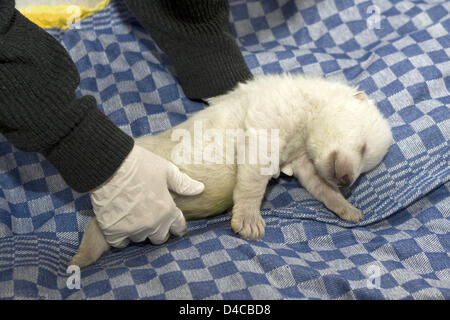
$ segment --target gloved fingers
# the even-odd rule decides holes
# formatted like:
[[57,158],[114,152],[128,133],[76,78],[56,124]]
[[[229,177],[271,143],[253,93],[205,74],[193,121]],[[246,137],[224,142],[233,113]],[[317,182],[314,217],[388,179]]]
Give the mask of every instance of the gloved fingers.
[[186,174],[181,172],[172,162],[168,162],[168,174],[167,181],[169,189],[181,195],[196,195],[201,193],[204,189],[204,185],[203,183],[193,179]]
[[174,221],[170,227],[170,233],[174,235],[179,237],[185,235],[187,232],[187,224],[184,216],[182,212],[179,208],[176,208],[176,216]]
[[148,232],[147,230],[143,230],[140,232],[129,235],[130,240],[137,243],[140,242],[144,241],[148,236]]
[[158,233],[157,233],[148,237],[152,244],[157,245],[163,244],[163,243],[167,242],[170,236],[170,233],[168,232],[160,232]]
[[186,221],[182,212],[179,208],[175,207],[173,214],[175,215],[174,219],[168,230],[161,229],[157,232],[152,235],[148,236],[149,239],[153,244],[158,245],[167,242],[170,237],[170,234],[173,234],[175,236],[183,236],[187,231],[187,225]]
[[105,235],[106,242],[111,246],[117,248],[125,248],[130,243],[130,239],[129,239],[126,237],[118,237],[114,235],[110,236],[109,235]]

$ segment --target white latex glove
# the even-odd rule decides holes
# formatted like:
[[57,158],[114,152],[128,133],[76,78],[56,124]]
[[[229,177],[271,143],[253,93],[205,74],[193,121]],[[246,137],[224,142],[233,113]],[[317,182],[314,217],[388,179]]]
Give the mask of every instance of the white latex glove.
[[167,241],[170,235],[180,236],[186,233],[187,229],[186,221],[180,209],[176,205],[171,196],[168,189],[182,195],[198,195],[205,189],[203,183],[199,182],[180,172],[175,165],[163,158],[139,146],[135,145],[116,173],[104,184],[90,193],[92,204],[98,223],[104,234],[107,242],[114,247],[122,248],[128,245],[129,241],[140,242],[148,238],[154,244],[161,244]]

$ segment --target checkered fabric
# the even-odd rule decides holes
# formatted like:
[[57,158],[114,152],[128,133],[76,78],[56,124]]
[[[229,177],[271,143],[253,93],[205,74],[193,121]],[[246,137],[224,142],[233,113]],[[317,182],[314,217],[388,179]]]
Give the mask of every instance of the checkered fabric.
[[[353,187],[349,201],[363,210],[365,219],[357,225],[340,220],[312,197],[294,179],[284,178],[270,182],[264,201],[262,212],[267,224],[265,239],[258,241],[245,241],[232,233],[229,214],[189,223],[189,234],[160,246],[142,243],[107,253],[96,263],[81,271],[81,289],[70,289],[66,284],[71,274],[66,272],[67,264],[79,244],[83,232],[93,213],[88,194],[77,194],[67,186],[54,168],[39,154],[19,151],[0,136],[0,298],[65,299],[176,299],[450,299],[450,152],[448,144],[450,136],[450,14],[450,3],[444,0],[405,1],[302,0],[231,1],[230,21],[248,66],[254,74],[300,72],[344,79],[368,93],[391,124],[395,142],[384,161],[373,171],[361,177]],[[204,106],[185,97],[166,55],[161,52],[120,0],[113,0],[106,9],[82,21],[78,27],[66,31],[47,30],[67,48],[82,77],[77,94],[91,94],[97,99],[100,109],[125,132],[134,137],[158,133],[185,120]]]

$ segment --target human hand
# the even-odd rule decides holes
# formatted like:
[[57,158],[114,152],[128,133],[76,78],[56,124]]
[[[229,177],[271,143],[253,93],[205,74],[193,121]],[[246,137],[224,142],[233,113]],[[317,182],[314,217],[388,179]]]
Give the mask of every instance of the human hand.
[[176,205],[168,189],[182,195],[196,195],[203,192],[204,187],[203,183],[194,180],[182,172],[173,164],[167,160],[135,144],[132,150],[116,173],[106,182],[101,186],[90,192],[93,208],[99,225],[102,230],[109,245],[120,248],[127,246],[129,241],[140,242],[148,238],[154,244],[161,244],[167,241],[170,235],[181,236],[186,233],[187,228],[185,219],[180,209]]

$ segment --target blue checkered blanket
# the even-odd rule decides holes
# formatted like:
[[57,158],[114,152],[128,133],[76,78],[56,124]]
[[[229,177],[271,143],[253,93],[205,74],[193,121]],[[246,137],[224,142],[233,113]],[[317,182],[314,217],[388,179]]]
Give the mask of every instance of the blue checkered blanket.
[[[450,299],[450,167],[449,163],[450,105],[450,3],[444,0],[403,1],[305,0],[232,0],[230,20],[246,61],[254,74],[297,72],[342,78],[366,91],[391,123],[395,142],[384,161],[373,171],[361,177],[353,187],[350,201],[363,210],[365,219],[357,226],[338,219],[312,197],[293,179],[284,178],[270,182],[263,204],[262,212],[267,224],[266,235],[262,241],[246,241],[232,233],[229,214],[189,223],[189,234],[160,246],[145,243],[135,244],[123,250],[112,250],[94,264],[81,271],[80,289],[68,284],[67,263],[76,250],[86,226],[93,214],[89,196],[72,191],[45,158],[38,154],[18,151],[1,135],[0,145],[0,298],[80,299],[88,298],[109,299],[290,299]],[[96,96],[100,109],[124,131],[134,137],[160,132],[185,120],[205,106],[185,98],[166,56],[158,48],[120,0],[113,0],[106,9],[82,21],[80,25],[67,31],[49,30],[68,50],[82,76],[78,93]]]

